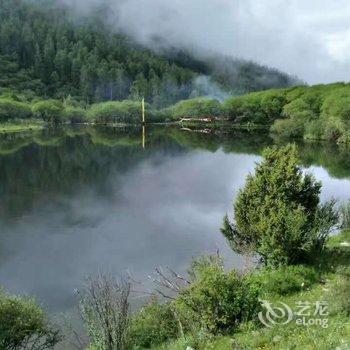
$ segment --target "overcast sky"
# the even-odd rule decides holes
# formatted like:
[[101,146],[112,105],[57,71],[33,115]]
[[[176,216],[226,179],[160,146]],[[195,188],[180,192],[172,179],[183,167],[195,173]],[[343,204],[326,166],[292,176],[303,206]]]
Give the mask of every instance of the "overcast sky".
[[[173,45],[187,45],[191,47],[200,47],[242,58],[250,59],[296,75],[308,83],[313,83],[350,80],[350,0],[345,0],[106,0],[111,3],[114,11],[110,12],[110,20],[116,28],[122,28],[142,42],[148,43],[152,36],[159,35]],[[74,5],[79,7],[79,11],[86,10],[93,4],[100,3],[104,0],[75,0]],[[71,0],[61,0],[67,2]]]

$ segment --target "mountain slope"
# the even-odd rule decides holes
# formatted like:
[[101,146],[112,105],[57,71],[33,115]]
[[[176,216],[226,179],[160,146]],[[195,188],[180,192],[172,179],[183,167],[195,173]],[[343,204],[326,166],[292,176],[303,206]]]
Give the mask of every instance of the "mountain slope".
[[103,20],[106,9],[102,8],[92,18],[81,20],[74,19],[69,9],[57,5],[54,0],[27,2],[23,0],[0,0],[0,59],[2,63],[0,69],[0,89],[8,88],[25,92],[30,95],[59,98],[70,95],[74,98],[88,103],[109,100],[131,99],[144,97],[156,107],[163,107],[182,99],[209,94],[215,89],[229,93],[240,93],[276,87],[292,86],[296,80],[283,73],[248,62],[229,59],[224,57],[196,58],[187,51],[172,49],[161,53],[157,53],[139,45],[123,35],[113,33]]

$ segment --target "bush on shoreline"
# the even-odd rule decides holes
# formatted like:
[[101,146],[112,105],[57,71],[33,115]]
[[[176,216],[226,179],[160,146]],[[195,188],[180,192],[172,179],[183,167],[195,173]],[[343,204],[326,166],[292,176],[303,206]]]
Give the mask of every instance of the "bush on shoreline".
[[194,98],[196,99],[183,100],[168,108],[165,111],[170,114],[173,120],[178,120],[184,117],[217,117],[223,115],[223,110],[220,102],[214,99],[200,98]]
[[225,113],[233,122],[244,123],[248,122],[261,125],[270,125],[275,119],[279,118],[282,112],[283,106],[286,102],[285,90],[269,90],[267,91],[257,92],[242,96],[229,98],[224,102],[223,106]]
[[332,140],[341,143],[348,143],[347,135],[350,129],[350,85],[342,83],[334,83],[336,84],[320,85],[287,89],[287,99],[290,102],[284,106],[280,119],[276,120],[270,130],[275,134],[293,138],[301,138],[319,140]]
[[68,121],[72,124],[81,123],[86,122],[87,118],[86,117],[86,110],[80,107],[78,107],[66,106],[62,112],[62,120],[64,121]]
[[62,121],[62,118],[63,106],[62,102],[55,100],[44,100],[34,103],[32,106],[32,112],[34,116],[35,117],[43,120],[50,123],[58,123]]
[[104,124],[118,122],[129,122],[134,123],[140,121],[141,113],[141,106],[139,102],[129,101],[111,101],[109,102],[105,102],[92,105],[87,114],[89,120],[98,123]]

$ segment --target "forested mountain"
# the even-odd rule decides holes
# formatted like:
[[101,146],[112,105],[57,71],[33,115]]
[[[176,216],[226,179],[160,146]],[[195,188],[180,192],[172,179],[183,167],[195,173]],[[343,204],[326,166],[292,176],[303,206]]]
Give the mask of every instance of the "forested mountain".
[[[113,33],[104,22],[103,8],[91,18],[82,20],[74,18],[69,9],[57,5],[54,0],[28,2],[23,0],[0,0],[0,89],[9,89],[19,91],[29,98],[36,96],[63,98],[70,95],[75,99],[89,103],[110,100],[137,99],[143,96],[156,107],[163,107],[182,99],[207,94],[206,84],[214,83],[216,87],[231,93],[238,93],[292,85],[296,81],[284,73],[248,62],[228,59],[223,57],[195,58],[185,50],[171,49],[161,53],[152,51],[135,43],[124,35]],[[204,82],[197,79],[202,75],[211,76]]]
[[258,64],[254,62],[213,53],[196,53],[190,54],[188,51],[175,48],[160,50],[161,55],[167,58],[169,61],[203,74],[210,76],[215,81],[221,84],[225,89],[230,91],[234,94],[243,94],[249,92],[259,91],[274,88],[280,88],[287,87],[302,83],[299,79],[279,71],[279,70]]

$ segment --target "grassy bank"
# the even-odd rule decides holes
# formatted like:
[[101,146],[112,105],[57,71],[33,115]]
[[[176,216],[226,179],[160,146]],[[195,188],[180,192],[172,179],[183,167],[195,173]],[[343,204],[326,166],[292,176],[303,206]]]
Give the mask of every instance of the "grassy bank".
[[[328,302],[328,327],[324,328],[319,325],[304,326],[291,322],[285,325],[277,324],[271,329],[258,324],[248,323],[242,324],[238,332],[229,336],[216,336],[202,344],[203,349],[223,350],[242,349],[260,349],[269,350],[288,349],[319,350],[338,349],[346,350],[350,348],[350,320],[348,296],[350,292],[349,285],[344,289],[344,278],[349,278],[350,252],[350,247],[342,247],[341,242],[350,242],[350,231],[345,231],[340,235],[329,239],[327,246],[333,261],[323,264],[318,280],[311,283],[305,287],[300,286],[300,290],[296,292],[287,294],[271,290],[260,296],[275,304],[282,302],[292,307],[301,301],[307,302],[311,305],[323,301]],[[193,344],[193,340],[189,338],[183,338],[158,346],[152,347],[153,350],[182,350]],[[347,300],[347,311],[341,308],[342,298]],[[293,276],[284,275],[286,280]],[[301,283],[306,283],[306,279]]]

